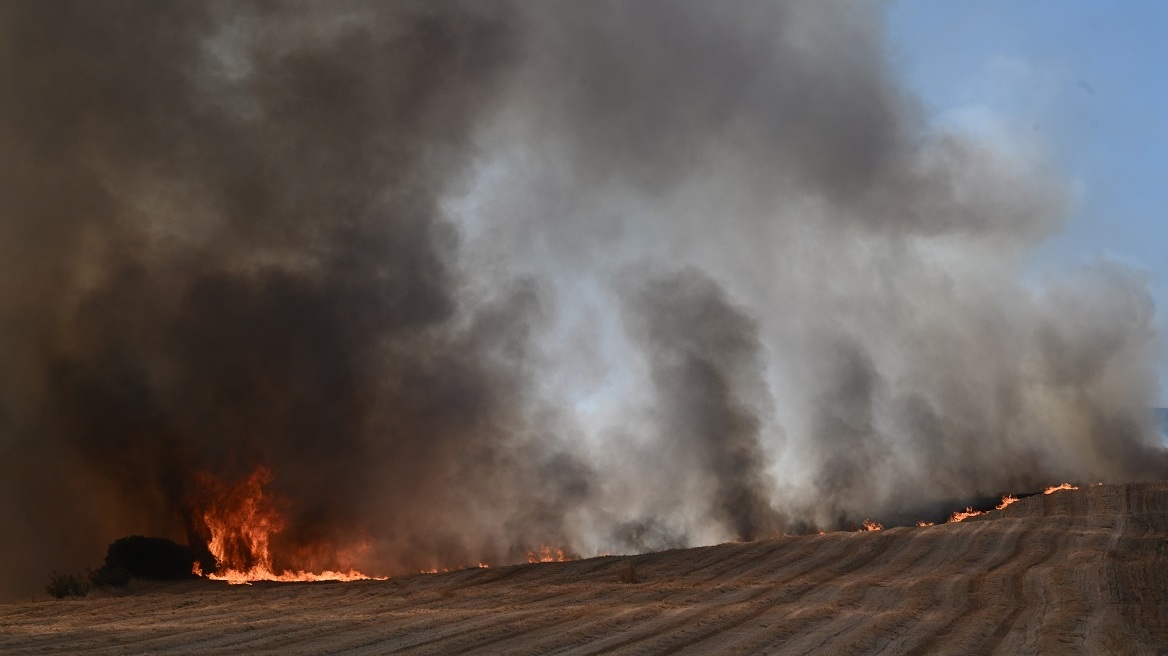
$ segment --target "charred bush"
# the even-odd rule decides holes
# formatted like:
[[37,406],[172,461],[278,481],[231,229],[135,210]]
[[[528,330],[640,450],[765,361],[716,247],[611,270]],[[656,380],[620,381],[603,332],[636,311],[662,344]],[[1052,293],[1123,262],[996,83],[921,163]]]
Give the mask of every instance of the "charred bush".
[[60,599],[68,597],[84,597],[91,589],[91,582],[84,577],[78,575],[68,574],[59,574],[54,571],[50,576],[50,580],[45,589],[48,594],[55,598]]
[[114,541],[108,548],[103,567],[93,574],[94,578],[102,580],[106,585],[124,585],[132,578],[155,580],[178,580],[192,577],[192,565],[197,559],[193,549],[164,538],[137,536],[129,536]]
[[621,583],[631,584],[636,583],[639,581],[635,567],[630,561],[625,561],[620,566],[618,570],[618,578]]

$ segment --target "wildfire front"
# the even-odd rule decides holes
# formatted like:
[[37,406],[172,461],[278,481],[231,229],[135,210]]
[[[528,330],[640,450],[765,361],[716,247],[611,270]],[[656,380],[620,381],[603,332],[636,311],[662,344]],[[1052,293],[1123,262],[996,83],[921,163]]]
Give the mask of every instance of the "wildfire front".
[[198,561],[193,564],[192,573],[214,580],[226,581],[231,584],[249,584],[255,581],[305,582],[314,581],[347,581],[388,578],[367,575],[351,567],[312,572],[301,568],[283,569],[277,573],[273,563],[271,537],[286,526],[274,500],[265,490],[273,479],[272,470],[261,466],[243,481],[233,486],[227,486],[208,474],[199,477],[210,500],[200,515],[208,534],[207,546],[216,563],[215,572],[204,573]]

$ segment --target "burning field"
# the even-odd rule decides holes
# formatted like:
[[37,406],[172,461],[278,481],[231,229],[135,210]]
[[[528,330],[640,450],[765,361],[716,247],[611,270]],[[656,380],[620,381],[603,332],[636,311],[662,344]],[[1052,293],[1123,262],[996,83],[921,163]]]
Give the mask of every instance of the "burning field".
[[927,526],[777,538],[631,556],[484,568],[349,583],[228,585],[205,580],[136,587],[113,596],[65,602],[33,602],[0,606],[0,651],[6,654],[63,653],[495,654],[719,653],[944,654],[1163,654],[1168,645],[1168,560],[1162,547],[1168,540],[1168,483],[1096,486],[1030,497],[964,521]]
[[[1152,419],[1162,338],[1147,280],[1113,260],[1036,276],[1036,252],[1063,229],[1074,195],[1048,152],[936,122],[892,67],[882,3],[652,0],[231,2],[27,0],[0,3],[0,519],[0,601],[5,601],[0,651],[357,650],[488,650],[736,648],[823,644],[921,654],[986,639],[1006,653],[1021,645],[1050,645],[1060,630],[1106,652],[1163,638],[1157,606],[1137,610],[1162,565],[1144,541],[1161,532],[1159,487],[1121,485],[1168,479],[1168,455]],[[1105,482],[1108,486],[1002,500],[1058,481]],[[50,587],[67,595],[99,586],[84,602],[22,603]]]

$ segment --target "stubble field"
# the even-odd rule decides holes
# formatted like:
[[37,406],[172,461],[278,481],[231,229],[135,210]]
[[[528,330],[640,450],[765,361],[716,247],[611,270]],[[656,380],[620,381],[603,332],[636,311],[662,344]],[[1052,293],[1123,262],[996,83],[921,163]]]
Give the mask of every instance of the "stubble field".
[[640,555],[481,569],[349,583],[227,585],[209,581],[133,585],[125,595],[58,601],[32,601],[0,606],[0,653],[201,654],[443,654],[486,653],[527,654],[933,654],[1168,654],[1168,483],[1099,486],[1026,498],[1008,507],[961,523],[783,538]]

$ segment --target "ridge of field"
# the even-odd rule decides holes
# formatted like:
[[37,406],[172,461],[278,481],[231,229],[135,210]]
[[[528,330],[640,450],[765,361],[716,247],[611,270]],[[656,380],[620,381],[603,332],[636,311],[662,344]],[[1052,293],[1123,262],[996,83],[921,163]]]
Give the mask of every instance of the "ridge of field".
[[[224,585],[202,580],[156,586],[135,583],[130,595],[59,601],[34,601],[0,606],[0,654],[156,654],[491,654],[810,654],[1168,654],[1168,482],[1097,486],[1025,498],[1003,509],[959,523],[779,538],[630,556],[478,569],[350,583]],[[621,582],[633,571],[638,582]]]

